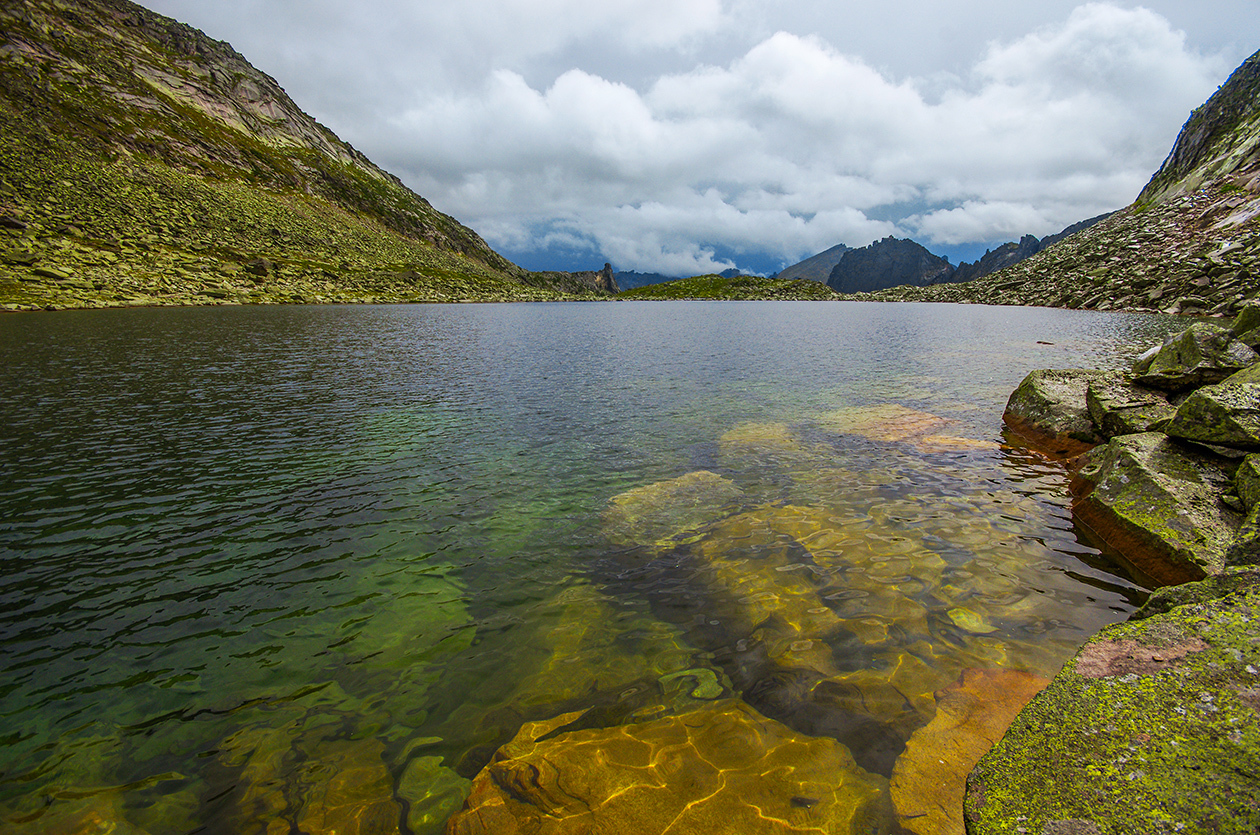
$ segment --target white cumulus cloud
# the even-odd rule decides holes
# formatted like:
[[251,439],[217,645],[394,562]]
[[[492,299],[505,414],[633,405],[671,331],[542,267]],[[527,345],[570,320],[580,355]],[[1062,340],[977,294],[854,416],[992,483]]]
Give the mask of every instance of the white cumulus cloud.
[[[356,7],[306,0],[301,24],[313,42],[333,52],[377,32],[374,51],[340,51],[344,64],[325,67],[312,49],[275,52],[281,62],[328,80],[314,92],[318,116],[434,202],[513,255],[562,250],[567,258],[611,259],[618,268],[681,274],[729,267],[746,254],[784,265],[838,243],[861,246],[890,233],[944,246],[1048,234],[1078,220],[1127,204],[1157,168],[1189,112],[1222,82],[1236,56],[1196,50],[1163,14],[1114,1],[1078,6],[1047,0],[1038,19],[1030,6],[1015,6],[1001,21],[1030,21],[1025,31],[975,43],[971,58],[930,74],[906,72],[850,49],[857,41],[810,0],[782,19],[820,22],[815,31],[764,30],[781,12],[766,0],[620,0],[596,5],[572,0],[479,0],[450,4],[374,0]],[[896,0],[907,33],[917,33],[914,15],[934,21],[962,6]],[[856,3],[852,25],[872,27],[876,6]],[[274,12],[299,8],[281,0],[254,0]],[[743,34],[762,32],[732,52]]]

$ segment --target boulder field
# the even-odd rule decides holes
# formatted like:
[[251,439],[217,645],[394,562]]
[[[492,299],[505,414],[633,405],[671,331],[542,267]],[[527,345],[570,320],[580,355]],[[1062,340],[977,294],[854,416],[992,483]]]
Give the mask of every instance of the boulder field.
[[964,818],[969,835],[1015,832],[1095,835],[1128,833],[1260,832],[1260,452],[1260,305],[1244,307],[1230,328],[1199,322],[1137,358],[1129,371],[1045,370],[1031,372],[1011,396],[1004,419],[1012,433],[1072,469],[1073,517],[1158,590],[1129,621],[1101,630],[1019,714],[1001,741],[983,757],[968,779]]

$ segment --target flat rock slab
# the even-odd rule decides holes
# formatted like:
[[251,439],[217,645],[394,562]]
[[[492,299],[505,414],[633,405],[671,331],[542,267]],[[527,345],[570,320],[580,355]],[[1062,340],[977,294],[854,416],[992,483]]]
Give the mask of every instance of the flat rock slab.
[[1110,835],[1161,833],[1260,833],[1260,651],[1255,625],[1260,619],[1260,585],[1236,581],[1220,596],[1220,588],[1184,592],[1184,604],[1102,630],[1018,716],[1003,738],[980,762],[968,779],[965,813],[969,835],[1008,833],[1094,833]]
[[1071,457],[1084,452],[1103,441],[1090,415],[1087,400],[1088,387],[1093,382],[1107,380],[1108,372],[1077,369],[1044,369],[1030,372],[1010,397],[1003,416],[1004,421],[1012,430],[1026,439],[1036,448],[1057,457]]
[[1161,586],[1191,581],[1221,571],[1226,563],[1226,554],[1242,521],[1241,515],[1222,503],[1219,496],[1233,490],[1233,469],[1223,460],[1188,448],[1157,432],[1115,437],[1107,445],[1091,452],[1073,482],[1075,518]]
[[1178,408],[1174,417],[1164,430],[1169,435],[1212,446],[1220,446],[1249,451],[1260,451],[1260,382],[1227,382],[1205,386],[1191,393]]
[[1103,437],[1109,439],[1116,436],[1161,430],[1174,416],[1176,409],[1161,392],[1134,384],[1132,375],[1122,372],[1112,372],[1102,377],[1088,382],[1086,401],[1089,415]]
[[1162,346],[1151,356],[1144,355],[1135,365],[1133,370],[1138,384],[1175,392],[1220,382],[1231,375],[1259,361],[1260,355],[1235,337],[1231,331],[1222,327],[1206,323],[1196,323],[1185,331],[1168,336]]
[[672,540],[730,515],[744,498],[743,491],[732,481],[707,470],[700,470],[672,479],[659,482],[625,492],[613,497],[602,517],[604,533],[611,543],[624,546],[672,547]]
[[804,833],[833,835],[892,831],[886,781],[859,768],[845,747],[833,739],[804,737],[741,702],[727,700],[702,709],[641,724],[563,732],[581,713],[525,725],[515,739],[496,753],[494,760],[475,778],[468,802],[447,824],[447,835],[552,835],[604,833],[747,835]]
[[936,714],[929,724],[913,733],[896,765],[891,778],[891,794],[898,821],[905,830],[920,835],[964,835],[964,823],[962,815],[966,776],[983,756],[1004,733],[1019,711],[1050,682],[1046,679],[1023,671],[996,669],[987,670],[969,669],[964,671],[957,682],[936,694]]

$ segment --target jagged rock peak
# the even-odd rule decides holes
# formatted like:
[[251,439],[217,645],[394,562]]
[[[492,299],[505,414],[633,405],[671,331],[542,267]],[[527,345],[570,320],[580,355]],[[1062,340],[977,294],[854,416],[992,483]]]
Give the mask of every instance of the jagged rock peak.
[[845,251],[827,279],[827,285],[841,293],[866,292],[902,285],[922,286],[948,279],[955,269],[946,259],[935,255],[914,241],[889,236],[866,247]]

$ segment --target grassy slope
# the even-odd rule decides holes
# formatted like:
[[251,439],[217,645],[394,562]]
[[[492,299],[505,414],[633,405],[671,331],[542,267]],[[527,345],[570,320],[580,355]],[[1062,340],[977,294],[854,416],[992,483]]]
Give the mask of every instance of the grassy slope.
[[535,277],[495,253],[474,233],[441,213],[299,110],[278,86],[226,45],[123,0],[25,1],[0,8],[0,302],[10,308],[237,302],[552,299],[595,291],[563,276]]
[[772,279],[744,276],[726,278],[716,275],[705,275],[650,285],[621,292],[615,298],[626,300],[824,300],[839,298],[838,294],[825,285],[806,280]]

